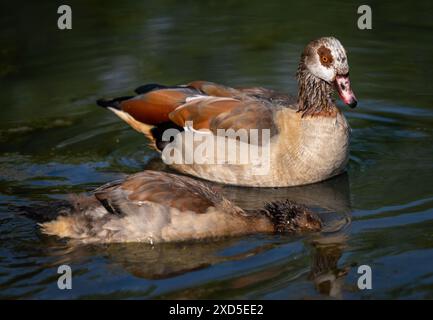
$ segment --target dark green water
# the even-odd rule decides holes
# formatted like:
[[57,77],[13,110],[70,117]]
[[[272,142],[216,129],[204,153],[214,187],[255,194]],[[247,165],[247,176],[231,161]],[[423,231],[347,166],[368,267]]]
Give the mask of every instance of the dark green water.
[[[356,24],[358,2],[340,1],[283,2],[255,1],[188,1],[181,3],[166,1],[70,1],[73,11],[73,31],[58,31],[56,3],[30,2],[19,6],[11,2],[0,7],[0,298],[265,298],[269,299],[304,298],[433,298],[433,151],[433,80],[433,6],[430,1],[369,1],[373,11],[373,30],[358,31]],[[50,200],[65,199],[68,193],[86,191],[115,178],[147,168],[161,168],[158,155],[147,148],[145,138],[122,123],[112,114],[95,106],[94,102],[98,97],[129,94],[136,86],[149,82],[172,84],[204,79],[234,86],[260,85],[294,93],[297,89],[294,75],[301,51],[308,41],[324,35],[335,35],[348,50],[352,84],[359,101],[359,108],[344,111],[353,130],[350,161],[347,174],[323,183],[299,188],[265,189],[222,188],[226,195],[244,207],[256,207],[266,200],[290,198],[317,207],[328,228],[321,234],[298,237],[254,236],[207,243],[161,245],[153,247],[137,244],[98,246],[75,246],[51,237],[40,235],[36,222],[21,214],[18,206],[39,206],[45,211]],[[57,290],[57,266],[69,264],[73,271],[73,290]],[[373,271],[373,289],[361,291],[357,286],[357,267],[368,264]]]

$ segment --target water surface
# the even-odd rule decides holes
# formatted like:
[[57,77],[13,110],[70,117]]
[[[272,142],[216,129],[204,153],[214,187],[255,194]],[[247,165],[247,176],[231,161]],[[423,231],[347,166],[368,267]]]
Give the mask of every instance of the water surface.
[[[181,3],[165,0],[140,2],[132,1],[70,1],[73,11],[73,31],[60,31],[56,28],[57,6],[53,3],[29,2],[19,7],[12,2],[1,4],[0,17],[0,176],[0,298],[261,298],[272,299],[347,298],[433,298],[433,176],[432,171],[433,103],[432,94],[433,26],[431,2],[372,1],[373,30],[361,31],[356,26],[358,2],[312,1],[308,2],[218,1]],[[34,220],[23,214],[20,206],[31,206],[42,214],[50,208],[50,202],[65,199],[68,193],[88,191],[108,181],[146,168],[163,169],[157,153],[148,149],[146,139],[105,110],[96,107],[94,102],[98,97],[130,94],[135,87],[148,82],[174,84],[203,79],[235,86],[258,85],[296,93],[294,75],[301,51],[308,41],[324,35],[335,35],[348,50],[352,85],[360,101],[358,108],[350,110],[343,108],[352,128],[351,156],[347,174],[319,184],[295,188],[265,189],[222,187],[223,193],[243,207],[258,207],[265,201],[288,198],[308,204],[318,210],[327,227],[323,233],[299,237],[263,235],[207,242],[150,246],[139,244],[95,245],[79,246],[41,235]],[[73,291],[57,290],[57,266],[68,263],[73,269]],[[360,291],[357,286],[357,267],[364,264],[371,266],[373,273],[373,290]]]

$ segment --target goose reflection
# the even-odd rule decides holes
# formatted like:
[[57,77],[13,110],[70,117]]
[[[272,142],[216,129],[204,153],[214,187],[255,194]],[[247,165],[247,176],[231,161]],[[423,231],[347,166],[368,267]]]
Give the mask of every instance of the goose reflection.
[[311,270],[309,275],[309,279],[312,280],[317,291],[321,294],[328,296],[332,298],[341,299],[343,298],[343,291],[344,279],[349,270],[349,266],[345,266],[339,267],[339,261],[342,255],[347,242],[347,235],[343,233],[334,235],[319,237],[310,242],[312,248],[311,253],[312,259]]
[[[268,235],[231,238],[196,242],[168,243],[152,246],[135,243],[96,245],[83,245],[68,243],[69,263],[99,254],[107,258],[111,267],[122,270],[136,277],[152,280],[167,279],[183,275],[187,277],[189,272],[202,270],[228,262],[243,261],[255,257],[259,257],[275,249],[288,250],[277,261],[266,263],[255,268],[251,268],[239,275],[229,276],[227,280],[220,280],[212,286],[212,292],[242,291],[251,286],[259,287],[256,292],[265,295],[269,286],[290,287],[292,280],[302,276],[313,283],[315,289],[319,294],[335,298],[342,298],[344,278],[348,269],[337,265],[346,245],[347,237],[345,230],[350,221],[350,193],[348,175],[343,175],[318,184],[292,188],[244,188],[216,185],[226,197],[242,207],[250,209],[263,206],[263,202],[290,199],[315,209],[324,223],[324,232],[302,236],[278,236]],[[169,298],[207,298],[200,285],[199,288],[183,289],[170,294]],[[303,248],[301,252],[294,250],[300,243]],[[65,256],[62,255],[62,263],[66,263]]]

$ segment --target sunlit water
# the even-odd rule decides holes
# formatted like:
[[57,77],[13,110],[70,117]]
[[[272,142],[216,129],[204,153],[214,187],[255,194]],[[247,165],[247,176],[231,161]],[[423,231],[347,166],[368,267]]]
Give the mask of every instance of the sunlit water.
[[[18,8],[13,2],[1,5],[0,16],[0,245],[0,298],[255,298],[280,299],[329,298],[433,298],[433,212],[432,135],[433,113],[432,78],[433,42],[432,5],[428,0],[405,3],[387,1],[373,4],[373,31],[359,31],[356,26],[358,3],[324,1],[271,4],[261,1],[218,1],[178,4],[174,1],[121,2],[117,1],[99,2],[72,1],[73,31],[56,30],[57,6],[32,2]],[[147,168],[164,169],[157,154],[148,148],[146,139],[105,110],[96,107],[94,102],[98,97],[129,94],[135,87],[147,82],[174,84],[203,79],[235,86],[258,85],[296,93],[294,75],[301,51],[308,41],[323,35],[335,35],[348,50],[352,85],[360,101],[358,109],[344,110],[352,128],[351,155],[347,174],[319,184],[296,188],[266,189],[220,187],[225,194],[243,207],[258,207],[265,201],[288,198],[312,206],[327,224],[323,233],[301,237],[254,236],[201,243],[160,245],[153,247],[141,244],[79,246],[40,234],[36,221],[23,214],[21,206],[38,206],[41,213],[53,208],[50,201],[66,199],[67,194],[87,191],[108,181]],[[69,264],[73,271],[73,290],[61,292],[57,287],[57,266]],[[368,264],[373,270],[373,289],[361,291],[357,288],[358,266]]]

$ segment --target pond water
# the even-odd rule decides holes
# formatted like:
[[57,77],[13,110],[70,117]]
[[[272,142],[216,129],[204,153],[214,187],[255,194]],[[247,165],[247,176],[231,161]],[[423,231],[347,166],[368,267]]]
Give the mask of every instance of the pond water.
[[[106,1],[102,2],[70,1],[73,12],[73,30],[60,32],[57,28],[57,5],[32,2],[17,7],[13,2],[2,3],[0,13],[0,185],[0,298],[254,298],[277,299],[343,298],[348,299],[381,298],[433,298],[433,155],[432,148],[433,126],[433,40],[432,1],[370,1],[373,12],[373,30],[358,30],[356,23],[358,2],[312,1],[307,2],[219,1],[179,3],[175,1]],[[268,189],[221,187],[226,195],[243,207],[256,207],[269,200],[289,198],[313,206],[328,226],[323,233],[299,237],[264,235],[205,242],[151,246],[140,244],[97,245],[76,245],[40,234],[36,221],[24,213],[23,206],[32,207],[35,214],[56,210],[51,201],[66,199],[67,194],[88,191],[108,181],[147,168],[164,169],[157,153],[148,148],[146,138],[94,103],[97,98],[129,94],[136,86],[151,82],[175,84],[204,79],[234,86],[257,85],[296,93],[295,71],[302,49],[310,40],[325,35],[335,35],[348,51],[352,86],[359,100],[358,108],[352,110],[342,107],[353,129],[348,173],[320,184],[294,188]],[[60,291],[57,287],[57,266],[69,264],[73,271],[73,290]],[[372,268],[373,290],[358,290],[358,266],[366,264]]]

